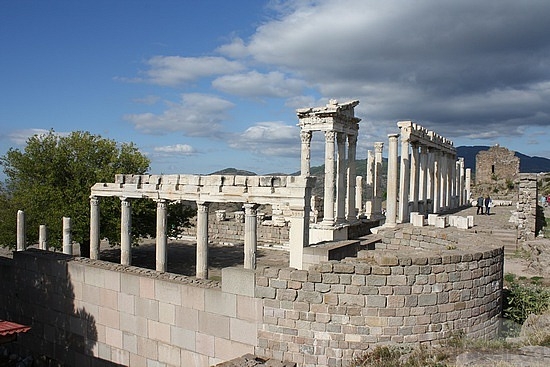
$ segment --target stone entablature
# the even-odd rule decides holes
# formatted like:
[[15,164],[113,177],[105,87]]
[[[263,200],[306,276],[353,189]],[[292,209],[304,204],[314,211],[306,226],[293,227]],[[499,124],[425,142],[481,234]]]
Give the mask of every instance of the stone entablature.
[[255,269],[256,263],[257,239],[257,210],[260,204],[273,205],[288,208],[290,216],[289,221],[290,266],[301,269],[303,250],[309,243],[310,202],[312,190],[315,185],[315,177],[305,176],[254,176],[212,175],[208,176],[192,175],[115,175],[115,183],[97,183],[91,188],[90,205],[90,258],[99,259],[100,226],[99,197],[119,197],[121,201],[121,265],[131,265],[131,230],[132,216],[131,199],[144,198],[157,201],[156,271],[165,271],[167,260],[167,227],[167,201],[184,200],[197,202],[197,256],[196,277],[203,279],[208,278],[208,230],[209,204],[213,202],[224,203],[243,203],[244,210],[242,214],[245,231],[244,236],[245,268]]
[[499,145],[495,145],[486,151],[480,151],[476,156],[476,168],[475,177],[476,185],[485,184],[495,184],[499,181],[509,181],[514,182],[518,177],[520,166],[520,158],[515,156],[515,152]]

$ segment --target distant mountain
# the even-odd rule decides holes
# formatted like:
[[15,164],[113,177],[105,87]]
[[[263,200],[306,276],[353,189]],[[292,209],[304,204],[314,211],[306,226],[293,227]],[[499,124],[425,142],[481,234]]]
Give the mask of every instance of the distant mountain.
[[[529,173],[550,172],[550,159],[536,156],[532,157],[515,151],[515,156],[520,157],[520,172],[525,173]],[[473,173],[475,172],[476,156],[478,152],[489,150],[490,146],[460,146],[456,148],[458,157],[464,157],[465,165],[466,168],[471,168]]]
[[226,168],[212,173],[209,175],[231,175],[250,176],[256,176],[257,174],[253,172],[244,170],[240,170],[235,168]]

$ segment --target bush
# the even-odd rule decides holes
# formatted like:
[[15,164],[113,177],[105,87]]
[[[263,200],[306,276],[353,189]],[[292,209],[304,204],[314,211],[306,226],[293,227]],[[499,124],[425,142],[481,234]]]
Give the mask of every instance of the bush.
[[517,323],[522,324],[530,314],[541,314],[550,309],[550,289],[536,284],[522,284],[512,281],[509,287],[505,292],[504,297],[504,317]]

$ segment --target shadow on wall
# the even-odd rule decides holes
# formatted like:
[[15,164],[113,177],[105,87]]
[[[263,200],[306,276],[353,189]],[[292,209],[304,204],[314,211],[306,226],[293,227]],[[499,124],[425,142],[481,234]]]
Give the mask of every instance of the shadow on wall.
[[121,365],[92,356],[98,339],[98,333],[94,316],[87,312],[84,304],[75,304],[75,291],[68,272],[68,267],[72,257],[67,255],[33,249],[15,253],[12,261],[7,259],[0,264],[0,289],[3,295],[0,300],[0,317],[31,326],[31,330],[21,336],[13,347],[24,353],[30,352],[38,360],[48,366],[121,366]]

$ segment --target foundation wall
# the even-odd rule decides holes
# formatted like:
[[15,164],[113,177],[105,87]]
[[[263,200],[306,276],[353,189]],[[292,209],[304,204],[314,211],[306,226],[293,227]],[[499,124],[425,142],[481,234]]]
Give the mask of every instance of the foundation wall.
[[394,232],[379,233],[383,243],[376,244],[377,249],[360,251],[358,257],[322,262],[305,270],[265,267],[253,271],[240,268],[223,268],[221,283],[104,262],[33,250],[15,253],[13,260],[0,260],[0,318],[32,326],[32,330],[21,336],[21,344],[57,360],[60,365],[96,366],[190,366],[205,367],[249,353],[273,359],[295,362],[301,367],[343,367],[354,357],[379,343],[419,343],[436,344],[459,331],[475,339],[496,336],[499,323],[503,269],[503,248],[492,249],[477,245],[462,232],[455,238],[452,231],[406,226]]
[[[0,318],[32,326],[28,333],[20,335],[20,344],[31,348],[35,353],[47,355],[63,365],[80,366],[191,366],[204,367],[235,358],[247,353],[254,353],[257,341],[257,325],[261,318],[261,300],[253,298],[253,286],[249,286],[247,296],[246,282],[239,281],[239,273],[232,283],[239,285],[223,290],[218,282],[202,281],[172,274],[162,274],[144,269],[38,251],[14,252],[14,259],[0,263],[1,279]],[[229,273],[226,278],[233,279]]]

